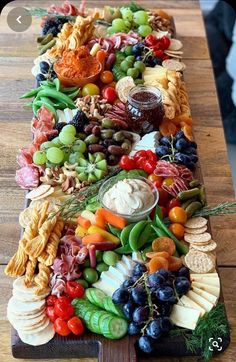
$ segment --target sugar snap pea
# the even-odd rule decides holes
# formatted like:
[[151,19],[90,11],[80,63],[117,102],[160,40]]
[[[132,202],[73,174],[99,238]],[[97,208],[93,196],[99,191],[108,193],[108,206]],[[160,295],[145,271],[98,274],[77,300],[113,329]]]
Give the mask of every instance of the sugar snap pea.
[[142,232],[146,226],[148,222],[146,220],[142,220],[137,223],[136,224],[132,229],[129,235],[129,244],[131,248],[133,251],[137,251],[139,250],[138,241],[140,236]]
[[166,236],[166,233],[161,229],[153,225],[151,225],[152,228],[155,232],[158,237],[161,237]]
[[115,227],[110,224],[108,224],[108,228],[111,233],[119,238],[120,238],[121,232],[121,230]]
[[79,88],[75,86],[76,87],[61,88],[61,92],[66,93],[70,93],[75,91]]
[[53,81],[53,82],[55,86],[57,91],[60,91],[61,83],[60,85],[60,80],[58,78],[54,78]]
[[74,108],[76,108],[74,102],[66,95],[61,92],[58,92],[58,91],[54,89],[48,88],[49,89],[44,89],[39,91],[38,96],[41,97],[43,96],[48,97],[55,99],[59,101],[65,102],[69,107],[69,105],[72,106]]
[[[39,107],[44,106],[51,112],[55,115],[56,119],[57,118],[57,114],[55,108],[48,103],[48,102],[46,103],[41,100],[37,100],[33,102],[33,105],[35,105]],[[35,115],[37,114],[36,112]],[[34,108],[33,109],[34,111]]]
[[131,248],[129,244],[127,244],[127,245],[120,247],[116,249],[115,250],[116,253],[121,254],[128,254],[132,253],[133,250]]
[[132,229],[136,224],[137,223],[132,223],[126,226],[125,227],[121,232],[120,238],[121,242],[121,243],[123,246],[128,244],[129,242],[129,235]]
[[67,94],[69,98],[73,99],[79,94],[80,90],[80,88],[74,91],[75,92],[67,93]]
[[152,246],[152,244],[148,245],[144,250],[143,248],[143,251],[141,252],[142,258],[145,262],[147,260],[146,253],[151,252],[153,251]]
[[152,227],[152,223],[150,222],[148,222],[144,228],[140,235],[137,244],[138,242],[138,250],[139,250],[146,244],[154,240],[156,236],[156,234],[153,229]]
[[42,88],[41,86],[39,87],[38,87],[34,89],[32,89],[26,93],[21,96],[20,99],[31,98],[35,96]]

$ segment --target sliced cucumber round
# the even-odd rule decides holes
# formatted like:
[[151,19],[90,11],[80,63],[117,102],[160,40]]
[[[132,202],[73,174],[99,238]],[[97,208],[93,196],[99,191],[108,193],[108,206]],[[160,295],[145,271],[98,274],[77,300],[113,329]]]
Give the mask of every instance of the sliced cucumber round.
[[90,302],[97,306],[101,308],[104,308],[103,304],[103,300],[106,296],[106,294],[100,290],[95,288],[88,288],[86,291],[86,296]]
[[103,311],[98,311],[94,313],[93,314],[90,319],[89,323],[89,327],[92,327],[93,331],[95,331],[95,333],[102,334],[102,332],[99,325],[99,322],[102,317],[104,318],[104,316],[110,316],[107,312]]
[[111,297],[107,296],[104,298],[103,299],[103,305],[105,310],[109,312],[113,313],[118,316],[120,317],[124,317],[124,315],[120,307],[114,304]]
[[104,335],[104,337],[111,339],[119,339],[126,335],[127,334],[128,326],[127,322],[124,319],[116,317],[113,317],[109,318],[105,318],[99,325],[103,335]]

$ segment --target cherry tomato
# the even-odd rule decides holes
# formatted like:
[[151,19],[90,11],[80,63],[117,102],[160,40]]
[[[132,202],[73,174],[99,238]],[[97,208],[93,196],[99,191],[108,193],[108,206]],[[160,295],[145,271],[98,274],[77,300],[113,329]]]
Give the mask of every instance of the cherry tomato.
[[66,291],[67,293],[72,299],[77,298],[82,298],[84,294],[84,290],[85,291],[83,286],[77,282],[73,281],[67,281],[66,286]]
[[168,212],[174,207],[179,206],[180,208],[181,204],[180,200],[179,200],[175,198],[174,198],[169,201],[167,206]]
[[106,59],[107,53],[105,50],[102,49],[100,50],[96,53],[96,58],[97,58],[99,62],[104,63],[105,59]]
[[183,225],[179,223],[172,223],[169,227],[169,229],[179,240],[183,238],[185,231],[185,229]]
[[185,224],[187,220],[187,214],[185,210],[182,208],[177,206],[175,207],[174,207],[170,210],[168,215],[170,220],[172,223],[176,223]]
[[153,152],[151,150],[147,150],[146,152],[146,156],[148,159],[149,160],[152,162],[157,162],[158,158],[157,160],[157,155]]
[[163,50],[161,49],[156,49],[158,50],[154,50],[155,56],[158,58],[162,58],[164,54]]
[[149,174],[153,173],[154,169],[155,171],[156,166],[156,162],[149,161],[147,158],[144,163],[143,161],[143,170]]
[[166,206],[169,200],[169,196],[168,192],[162,189],[163,188],[158,188],[159,196],[158,204],[161,206],[167,207]]
[[149,46],[155,45],[158,41],[158,38],[154,35],[153,34],[149,34],[149,35],[145,37],[145,44]]
[[163,36],[160,40],[163,45],[164,49],[168,49],[170,45],[170,40],[168,36]]
[[58,300],[56,299],[58,299],[56,295],[51,295],[49,296],[48,296],[46,300],[46,304],[49,306],[54,306],[56,301]]
[[128,156],[127,155],[123,155],[120,160],[119,165],[122,169],[127,170],[131,170],[136,168],[136,164],[134,160]]
[[54,307],[52,306],[48,306],[46,309],[46,314],[52,323],[53,322],[59,317],[55,314],[55,312]]
[[66,320],[65,322],[62,318],[57,318],[54,323],[54,328],[55,332],[62,336],[68,336],[71,332],[72,331],[68,328],[67,324]]
[[167,186],[171,186],[173,183],[173,177],[168,177],[163,180],[163,185]]
[[111,87],[106,87],[102,90],[102,94],[103,98],[108,99],[106,100],[110,103],[112,103],[116,100],[117,96],[117,93],[115,89]]
[[153,182],[153,183],[156,188],[160,188],[162,184],[163,180],[163,177],[155,175],[156,174],[151,174],[148,176],[148,180],[152,182]]
[[82,89],[82,95],[83,97],[87,95],[98,95],[100,94],[100,90],[98,86],[97,85],[92,83],[89,83],[85,85]]
[[162,213],[162,217],[165,218],[168,214],[167,208],[163,206],[160,206]]
[[73,316],[67,323],[67,325],[70,331],[74,333],[72,334],[78,335],[82,335],[84,332],[84,326],[81,320],[76,316]]
[[110,71],[107,70],[103,71],[100,75],[100,79],[103,83],[107,84],[112,82],[114,77],[113,78],[113,73]]
[[137,162],[139,158],[143,157],[146,158],[146,151],[144,150],[139,150],[141,151],[137,151],[134,156],[133,159],[134,157],[135,162]]
[[64,296],[60,297],[59,297],[55,304],[54,309],[55,307],[55,314],[63,319],[68,319],[73,316],[74,312],[74,307],[71,305],[70,300],[70,299]]

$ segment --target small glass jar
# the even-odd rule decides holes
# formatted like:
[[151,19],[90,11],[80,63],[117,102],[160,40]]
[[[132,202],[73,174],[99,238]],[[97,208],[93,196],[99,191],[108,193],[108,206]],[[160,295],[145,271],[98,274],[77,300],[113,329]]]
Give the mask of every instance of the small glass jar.
[[151,86],[138,85],[132,88],[129,93],[128,100],[126,104],[126,108],[128,115],[128,123],[131,130],[138,133],[143,134],[149,133],[153,131],[158,130],[158,128],[163,119],[164,114],[164,110],[162,102],[162,96],[161,92],[158,88]]

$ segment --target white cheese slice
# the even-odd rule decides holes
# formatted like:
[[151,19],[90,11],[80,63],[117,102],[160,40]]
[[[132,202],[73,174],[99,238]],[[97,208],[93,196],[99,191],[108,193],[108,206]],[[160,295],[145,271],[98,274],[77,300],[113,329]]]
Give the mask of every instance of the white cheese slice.
[[67,123],[68,123],[72,120],[73,116],[72,110],[68,108],[65,108],[64,111],[65,118]]
[[104,281],[101,280],[97,281],[97,282],[93,284],[93,288],[94,287],[101,290],[106,294],[111,297],[114,292],[117,288],[113,285],[113,286],[109,284],[108,284]]
[[129,269],[125,263],[123,262],[125,261],[120,260],[120,261],[116,263],[116,268],[122,272],[124,276],[128,277],[131,276],[132,272],[132,269]]
[[108,281],[109,284],[110,282],[119,284],[118,288],[121,284],[122,284],[125,279],[124,277],[119,277],[121,276],[117,275],[113,272],[108,271],[104,271],[103,273],[102,271],[100,278],[105,281]]
[[155,132],[151,132],[143,136],[140,141],[136,143],[131,153],[131,155],[140,150],[151,150],[155,153],[155,149],[158,145],[158,140],[160,133],[157,131],[153,131]]
[[196,287],[214,295],[217,297],[219,297],[220,292],[220,288],[215,286],[210,285],[205,283],[193,282],[191,283],[192,287]]
[[129,257],[125,255],[122,256],[122,261],[124,261],[124,262],[127,266],[129,269],[133,269],[134,265],[135,267],[135,262]]
[[173,324],[177,326],[193,330],[196,328],[197,323],[200,316],[200,311],[195,309],[182,306],[175,304],[177,305],[174,305],[171,313],[170,318]]
[[204,273],[200,274],[196,273],[190,273],[190,278],[198,279],[203,277],[206,278],[219,278],[219,277],[218,273]]
[[213,286],[220,287],[220,282],[219,278],[212,277],[214,278],[208,277],[203,277],[205,276],[200,277],[196,277],[191,275],[190,277],[191,281],[194,281],[205,284],[205,283]]
[[196,303],[198,304],[208,312],[214,307],[214,304],[213,304],[198,294],[190,290],[186,295]]
[[57,112],[58,118],[58,122],[66,122],[66,120],[65,115],[63,111],[58,109]]
[[124,274],[116,267],[110,266],[108,270],[110,273],[121,280],[125,281],[126,278]]
[[208,292],[198,288],[194,287],[193,286],[193,291],[207,300],[215,305],[217,304],[218,298],[214,295]]
[[191,299],[188,296],[184,295],[180,298],[180,299],[178,303],[177,303],[178,305],[187,307],[195,309],[199,311],[200,311],[202,317],[206,312],[205,309],[200,306],[200,305],[196,303]]
[[132,260],[139,263],[144,263],[143,259],[142,258],[141,254],[138,250],[138,252],[133,251],[132,254]]

